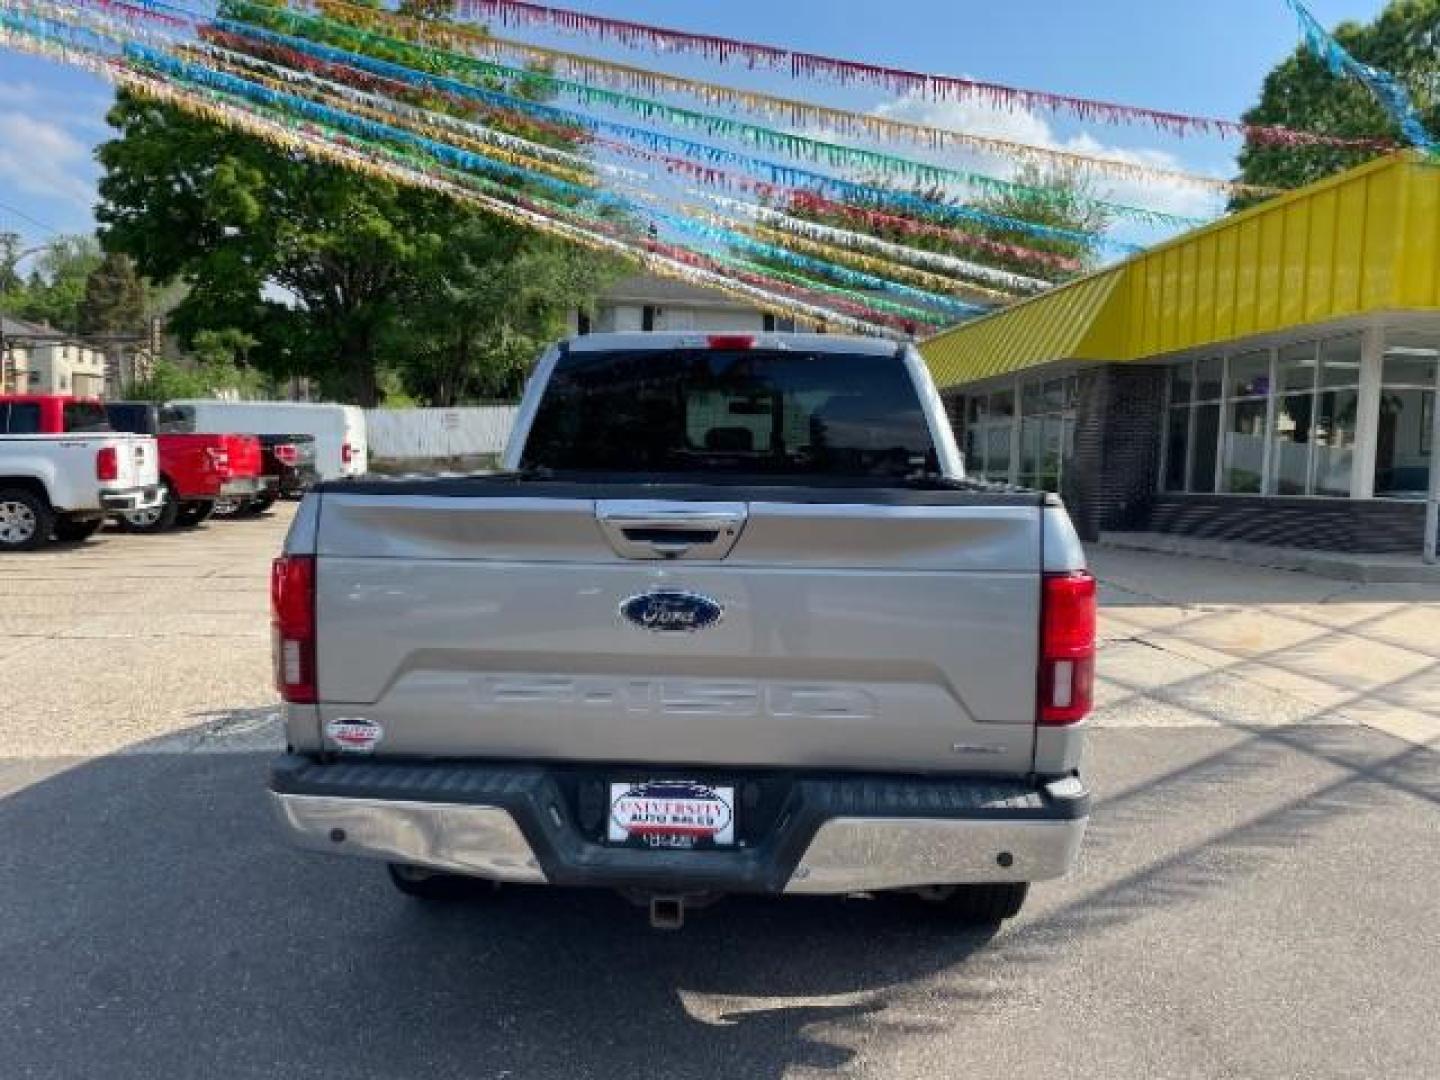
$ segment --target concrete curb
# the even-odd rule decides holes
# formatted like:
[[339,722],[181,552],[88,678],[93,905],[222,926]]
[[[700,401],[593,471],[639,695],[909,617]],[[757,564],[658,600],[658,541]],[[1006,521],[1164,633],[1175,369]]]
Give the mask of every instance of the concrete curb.
[[1114,549],[1141,551],[1214,559],[1302,572],[1333,579],[1371,584],[1386,583],[1440,584],[1440,566],[1425,565],[1418,557],[1371,554],[1342,554],[1275,546],[1204,539],[1166,534],[1106,532],[1101,534],[1100,545]]

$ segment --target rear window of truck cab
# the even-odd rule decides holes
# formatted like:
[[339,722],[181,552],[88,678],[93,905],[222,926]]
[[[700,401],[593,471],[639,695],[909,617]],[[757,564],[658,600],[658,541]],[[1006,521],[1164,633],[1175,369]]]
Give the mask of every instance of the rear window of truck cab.
[[4,432],[10,434],[40,434],[42,429],[41,410],[38,403],[19,402],[19,403],[0,404],[0,415],[5,419]]
[[545,389],[523,453],[522,468],[574,472],[721,473],[775,476],[901,479],[935,475],[939,471],[936,452],[917,391],[903,362],[891,356],[818,352],[681,348],[609,352],[573,352],[561,357]]
[[112,430],[106,411],[100,403],[92,401],[66,401],[63,406],[62,426],[66,433],[107,432]]

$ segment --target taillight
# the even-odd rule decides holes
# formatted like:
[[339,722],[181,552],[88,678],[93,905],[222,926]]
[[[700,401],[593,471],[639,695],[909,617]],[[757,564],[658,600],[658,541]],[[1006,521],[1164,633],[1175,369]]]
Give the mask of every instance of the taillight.
[[273,449],[276,459],[282,464],[288,467],[294,467],[298,461],[298,449],[292,444],[276,444]]
[[114,481],[119,479],[119,457],[116,447],[106,446],[98,450],[96,460],[96,478],[100,481]]
[[271,594],[273,653],[276,686],[285,701],[298,703],[317,702],[315,632],[315,559],[310,556],[281,556],[272,563]]
[[1045,575],[1043,583],[1038,722],[1043,725],[1064,726],[1086,719],[1093,707],[1096,640],[1096,583],[1094,577],[1085,571]]
[[347,465],[351,463],[353,456],[353,447],[347,442],[342,443],[341,450],[341,463]]

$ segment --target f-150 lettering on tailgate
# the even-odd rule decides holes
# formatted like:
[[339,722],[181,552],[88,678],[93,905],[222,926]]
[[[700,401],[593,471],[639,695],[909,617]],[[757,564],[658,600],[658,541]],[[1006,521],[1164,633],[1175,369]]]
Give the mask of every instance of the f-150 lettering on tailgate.
[[512,712],[529,707],[550,711],[558,707],[597,712],[623,713],[819,719],[873,719],[877,713],[876,699],[858,687],[830,684],[771,683],[745,680],[643,679],[598,676],[566,677],[523,674],[503,674],[478,677],[473,682],[480,709]]

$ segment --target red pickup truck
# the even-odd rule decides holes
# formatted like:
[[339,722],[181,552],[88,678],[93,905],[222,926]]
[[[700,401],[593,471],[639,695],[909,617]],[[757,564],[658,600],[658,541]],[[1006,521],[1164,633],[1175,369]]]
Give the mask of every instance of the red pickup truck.
[[103,402],[99,399],[64,395],[0,395],[7,434],[65,434],[114,430],[156,437],[163,501],[154,508],[118,514],[115,518],[130,532],[159,532],[174,526],[193,527],[209,517],[218,498],[251,499],[263,494],[259,438],[247,435],[178,433],[168,429],[163,409],[150,402]]
[[269,481],[262,476],[262,451],[259,439],[254,435],[194,433],[185,428],[183,419],[161,405],[141,401],[111,401],[104,407],[113,430],[155,436],[158,442],[160,475],[164,500],[158,508],[119,515],[117,519],[128,532],[160,532],[172,526],[193,527],[211,516],[217,499],[248,501],[262,496]]

